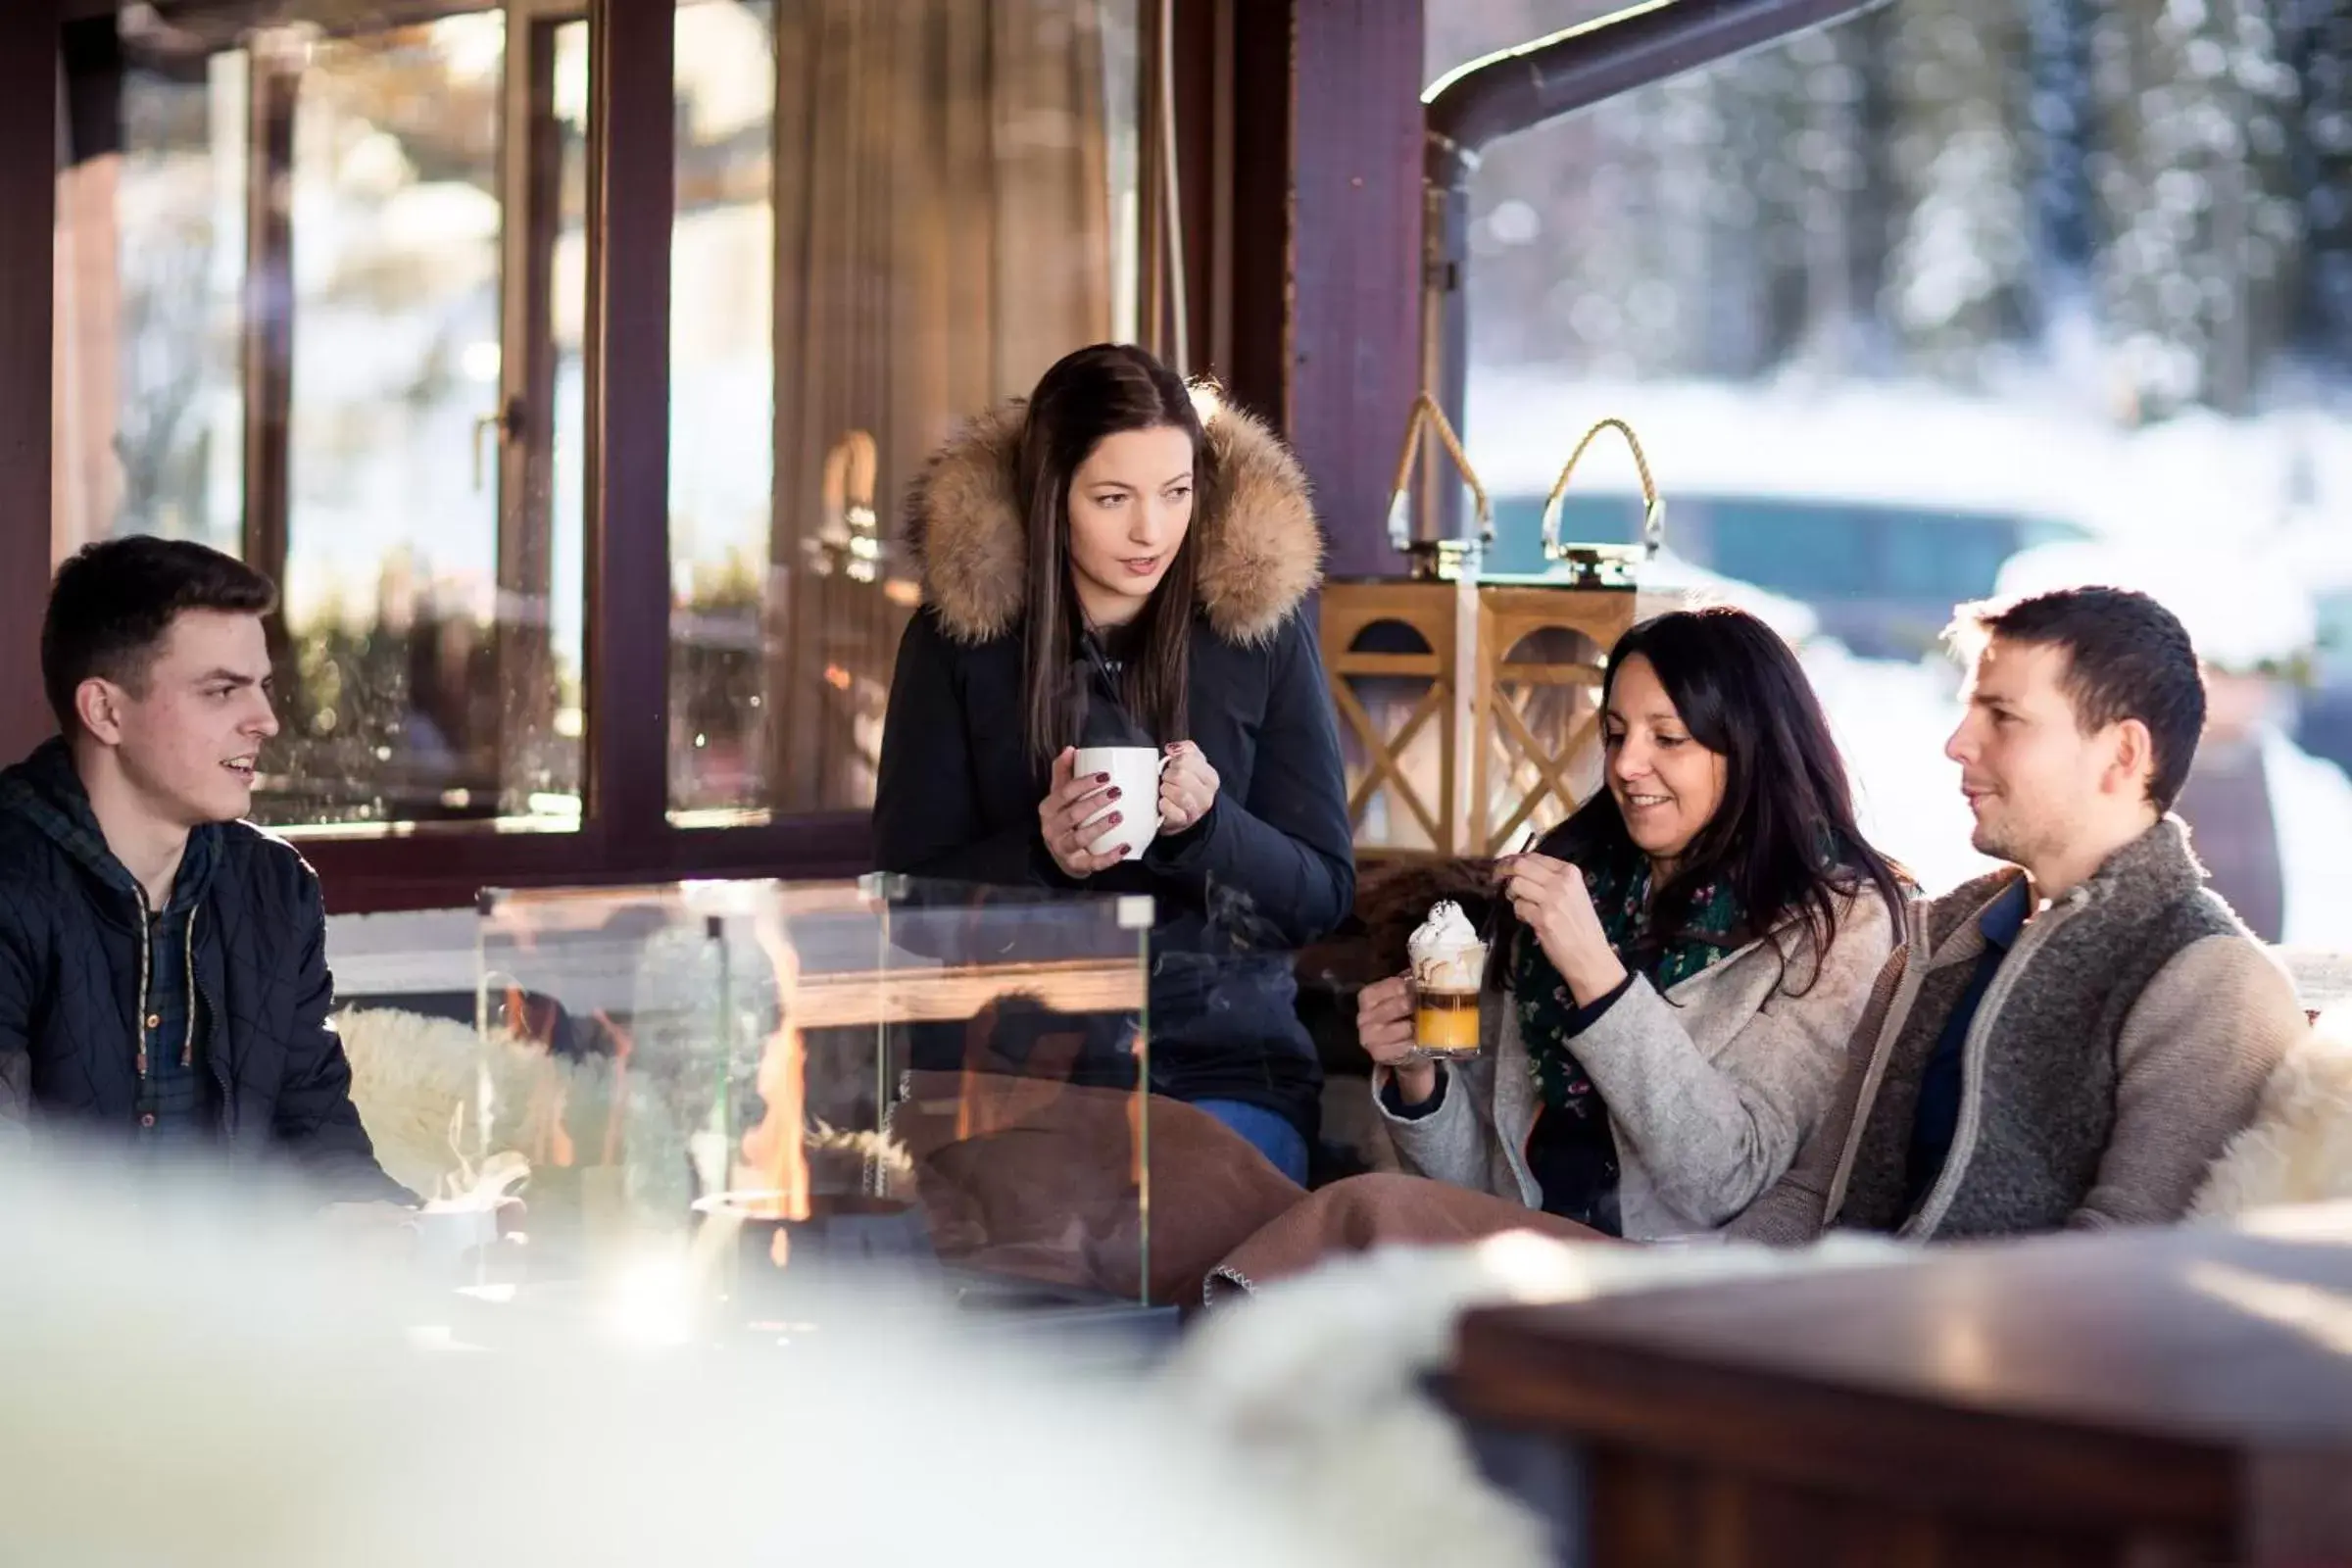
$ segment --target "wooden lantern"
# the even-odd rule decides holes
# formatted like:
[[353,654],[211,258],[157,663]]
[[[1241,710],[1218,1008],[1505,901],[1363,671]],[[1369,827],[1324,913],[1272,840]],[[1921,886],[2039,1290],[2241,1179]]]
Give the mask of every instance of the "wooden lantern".
[[[1372,856],[1490,857],[1510,848],[1525,828],[1547,829],[1575,808],[1599,779],[1598,697],[1607,651],[1636,618],[1635,564],[1662,543],[1663,508],[1638,440],[1623,420],[1604,419],[1588,430],[1561,469],[1544,513],[1545,555],[1569,569],[1535,579],[1481,578],[1482,553],[1493,537],[1492,504],[1442,409],[1426,392],[1416,401],[1397,468],[1391,514],[1391,538],[1413,564],[1410,578],[1334,582],[1324,593],[1322,652],[1349,763],[1349,808],[1358,850]],[[1638,547],[1564,544],[1557,538],[1561,499],[1584,452],[1607,428],[1620,431],[1634,451],[1645,501],[1644,541]],[[1411,540],[1407,495],[1432,434],[1473,495],[1479,535],[1472,540]]]

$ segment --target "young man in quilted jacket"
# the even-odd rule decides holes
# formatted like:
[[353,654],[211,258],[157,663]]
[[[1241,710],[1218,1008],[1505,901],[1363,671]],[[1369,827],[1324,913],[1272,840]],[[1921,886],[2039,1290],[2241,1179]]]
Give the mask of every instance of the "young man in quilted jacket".
[[117,1138],[143,1152],[201,1150],[293,1169],[322,1203],[394,1205],[414,1200],[380,1169],[351,1098],[349,1065],[328,1018],[332,997],[318,881],[293,848],[245,822],[262,750],[276,731],[263,620],[276,603],[272,584],[232,559],[190,542],[133,537],[92,545],[66,563],[56,576],[42,631],[42,676],[63,734],[0,775],[0,1144],[61,1129]]
[[2144,594],[2088,586],[1962,611],[1953,637],[1974,662],[1965,719],[1946,747],[1976,817],[1975,847],[2010,866],[1912,909],[1907,943],[1891,957],[1854,1039],[1844,1087],[1794,1166],[1729,1227],[1748,1239],[1798,1244],[1836,1225],[1941,1241],[2179,1220],[2228,1141],[2251,1121],[2269,1072],[2307,1023],[2285,974],[2209,888],[2180,821],[2167,814],[2191,765],[2206,714],[2198,659],[2180,621]]

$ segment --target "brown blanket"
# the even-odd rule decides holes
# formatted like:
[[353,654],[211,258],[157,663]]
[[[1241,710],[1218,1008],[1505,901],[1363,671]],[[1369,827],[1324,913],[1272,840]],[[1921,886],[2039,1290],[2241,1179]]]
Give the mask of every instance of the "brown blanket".
[[1203,1300],[1211,1302],[1307,1269],[1330,1256],[1391,1245],[1459,1245],[1521,1229],[1561,1240],[1615,1243],[1613,1239],[1581,1224],[1481,1192],[1417,1176],[1381,1173],[1354,1177],[1313,1192],[1262,1228],[1226,1256],[1205,1281]]
[[[892,1133],[913,1159],[916,1192],[941,1257],[960,1265],[1132,1298],[1144,1287],[1153,1303],[1198,1307],[1207,1272],[1236,1246],[1305,1197],[1250,1145],[1214,1118],[1181,1102],[1000,1073],[911,1073],[908,1096],[893,1112]],[[1149,1213],[1144,1212],[1138,1184],[1138,1120],[1148,1116]]]

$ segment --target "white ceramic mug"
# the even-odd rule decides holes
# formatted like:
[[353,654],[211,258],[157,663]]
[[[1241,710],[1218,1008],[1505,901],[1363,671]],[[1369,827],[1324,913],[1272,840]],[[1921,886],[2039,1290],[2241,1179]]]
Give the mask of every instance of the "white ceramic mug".
[[1093,747],[1078,750],[1074,762],[1074,777],[1108,774],[1109,785],[1122,793],[1117,802],[1105,802],[1085,820],[1081,830],[1114,810],[1124,812],[1124,820],[1095,838],[1088,848],[1092,854],[1105,854],[1123,844],[1129,847],[1124,861],[1140,860],[1158,829],[1158,788],[1164,758],[1157,749],[1147,747]]
[[416,1216],[416,1255],[420,1266],[433,1273],[455,1273],[473,1264],[476,1250],[495,1246],[499,1239],[498,1215],[495,1208],[438,1200],[428,1203]]

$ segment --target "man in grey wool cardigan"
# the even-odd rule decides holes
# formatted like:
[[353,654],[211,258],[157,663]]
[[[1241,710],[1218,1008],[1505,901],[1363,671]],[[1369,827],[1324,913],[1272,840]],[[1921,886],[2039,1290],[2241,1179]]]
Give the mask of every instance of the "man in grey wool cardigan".
[[2011,865],[1914,908],[1857,1030],[1838,1099],[1792,1168],[1729,1227],[1734,1236],[1797,1245],[1835,1226],[1944,1241],[2179,1219],[2216,1156],[2252,1118],[2269,1071],[2307,1022],[2287,977],[2206,882],[2180,822],[2167,814],[2188,771],[2205,718],[2198,656],[2178,619],[2144,594],[2082,587],[1961,612],[1951,635],[1974,662],[1964,719],[1947,746],[1976,817],[1975,848]]

